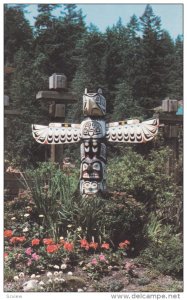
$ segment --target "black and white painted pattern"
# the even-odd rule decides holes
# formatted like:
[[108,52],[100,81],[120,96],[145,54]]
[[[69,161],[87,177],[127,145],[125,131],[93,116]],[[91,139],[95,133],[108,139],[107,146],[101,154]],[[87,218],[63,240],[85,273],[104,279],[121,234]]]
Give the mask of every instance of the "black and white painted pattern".
[[158,119],[150,119],[152,120],[148,120],[141,123],[131,124],[125,124],[125,122],[118,122],[110,123],[106,125],[106,139],[110,142],[114,142],[135,143],[145,143],[153,139],[157,134],[158,133],[159,121]]
[[78,124],[55,123],[50,123],[49,126],[37,125],[32,125],[32,132],[33,136],[38,143],[45,144],[59,144],[74,143],[79,142],[81,137],[80,132],[80,125]]

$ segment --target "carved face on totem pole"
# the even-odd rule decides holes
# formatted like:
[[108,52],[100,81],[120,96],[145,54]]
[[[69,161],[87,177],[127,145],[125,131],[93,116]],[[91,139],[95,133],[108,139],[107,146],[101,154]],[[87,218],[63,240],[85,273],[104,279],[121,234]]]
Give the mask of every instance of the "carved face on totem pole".
[[106,191],[106,144],[105,146],[106,126],[104,118],[106,112],[106,101],[102,94],[101,88],[100,90],[99,88],[98,93],[87,93],[86,89],[83,98],[83,113],[86,118],[81,124],[81,135],[82,139],[81,146],[81,157],[80,180],[80,188],[81,194],[94,194],[100,191]]
[[104,117],[106,113],[106,101],[102,94],[102,90],[100,88],[97,93],[88,93],[86,88],[83,98],[83,112],[85,119],[79,124],[55,123],[50,123],[49,126],[36,125],[32,125],[33,136],[37,142],[44,144],[60,144],[81,142],[80,148],[81,152],[80,183],[80,191],[82,195],[92,195],[97,193],[106,191],[106,142],[141,143],[145,143],[153,139],[157,135],[159,124],[159,119],[151,119],[141,123],[137,120],[129,120],[118,122],[108,123],[106,124]]

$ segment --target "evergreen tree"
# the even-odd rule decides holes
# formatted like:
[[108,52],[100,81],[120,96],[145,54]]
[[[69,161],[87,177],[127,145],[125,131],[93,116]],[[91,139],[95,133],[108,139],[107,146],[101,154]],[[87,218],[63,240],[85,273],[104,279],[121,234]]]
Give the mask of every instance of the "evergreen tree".
[[137,117],[140,117],[142,113],[141,109],[138,107],[136,101],[134,101],[132,88],[125,80],[118,85],[118,88],[116,94],[114,109],[113,118],[115,120],[124,120]]
[[48,124],[48,112],[43,111],[40,106],[40,103],[36,101],[36,93],[41,89],[48,85],[48,77],[46,77],[40,73],[40,65],[36,63],[30,55],[22,49],[17,52],[15,59],[15,64],[16,68],[12,80],[10,88],[10,95],[13,107],[15,109],[19,110],[21,114],[14,117],[11,121],[11,125],[8,129],[7,135],[7,143],[5,146],[5,157],[16,165],[18,165],[23,168],[27,167],[31,164],[35,164],[35,161],[44,159],[44,155],[45,149],[36,144],[33,139],[31,129],[31,123]]
[[38,4],[38,16],[34,19],[36,19],[35,24],[35,26],[39,32],[40,31],[45,30],[51,28],[53,23],[53,18],[52,11],[59,6],[55,4]]
[[15,54],[18,50],[22,48],[26,50],[27,51],[29,51],[32,41],[33,38],[31,26],[30,28],[29,23],[25,18],[24,15],[23,10],[20,10],[19,7],[14,7],[6,5],[5,4],[4,11],[4,30],[5,28],[4,35],[4,61],[5,65],[14,65],[14,58]]
[[174,58],[172,70],[172,79],[170,82],[168,95],[172,98],[180,100],[182,99],[183,101],[183,38],[182,36],[178,36],[175,43],[174,50]]
[[126,63],[127,77],[128,81],[132,88],[132,93],[133,99],[136,99],[137,95],[136,91],[136,87],[138,84],[138,76],[140,61],[142,60],[140,50],[141,39],[139,35],[140,28],[140,24],[138,18],[134,15],[130,18],[130,22],[127,24],[128,36],[128,52],[126,49]]
[[148,4],[143,15],[140,19],[141,29],[143,36],[140,51],[141,55],[141,59],[139,67],[138,78],[136,85],[136,95],[141,101],[141,105],[148,107],[146,108],[151,108],[158,104],[158,100],[160,96],[161,87],[161,83],[160,68],[163,68],[160,64],[160,49],[162,33],[161,26],[161,22],[160,18],[156,16],[153,12],[152,7]]
[[170,85],[171,85],[174,79],[174,65],[175,59],[174,42],[167,31],[163,31],[161,39],[160,48],[160,55],[158,58],[159,60],[160,74],[159,74],[161,79],[160,86],[160,90],[159,95],[161,100],[167,97],[171,97]]
[[36,52],[36,56],[43,54],[46,58],[45,67],[44,72],[50,75],[55,72],[60,73],[65,73],[69,81],[71,81],[75,72],[76,68],[76,64],[74,58],[75,55],[74,50],[77,42],[81,37],[85,30],[85,27],[81,11],[76,12],[76,4],[67,13],[63,13],[64,17],[60,16],[59,18],[53,18],[51,12],[55,7],[50,6],[45,14],[48,22],[45,23],[45,30],[36,29],[36,38],[35,42]]

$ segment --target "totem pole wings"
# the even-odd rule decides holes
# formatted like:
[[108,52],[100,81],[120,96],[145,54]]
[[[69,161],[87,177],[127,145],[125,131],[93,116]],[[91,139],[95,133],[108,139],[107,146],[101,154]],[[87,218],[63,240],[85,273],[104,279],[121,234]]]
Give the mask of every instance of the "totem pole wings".
[[80,141],[80,136],[81,138],[80,131],[80,124],[57,123],[50,123],[49,126],[37,125],[32,125],[32,130],[33,136],[38,143],[45,144],[58,144],[75,143]]
[[[153,139],[158,132],[159,123],[158,119],[151,119],[140,123],[135,120],[116,122],[106,124],[106,139],[110,142],[138,143],[145,143]],[[37,125],[32,125],[32,130],[33,136],[38,143],[45,144],[58,144],[75,143],[80,141],[82,137],[84,137],[87,130],[88,137],[91,137],[92,132],[91,125],[93,128],[93,124],[91,122],[86,122],[86,126],[81,126],[81,124],[55,123],[50,123],[49,126]],[[99,136],[99,127],[97,127],[98,134]],[[131,125],[127,123],[131,121]],[[136,122],[134,125],[133,121]]]
[[137,120],[130,120],[126,122],[125,121],[119,122],[110,123],[106,124],[106,137],[108,141],[113,142],[135,143],[145,143],[153,139],[157,133],[158,131],[159,124],[159,120],[157,119],[152,119],[139,123],[139,121]]

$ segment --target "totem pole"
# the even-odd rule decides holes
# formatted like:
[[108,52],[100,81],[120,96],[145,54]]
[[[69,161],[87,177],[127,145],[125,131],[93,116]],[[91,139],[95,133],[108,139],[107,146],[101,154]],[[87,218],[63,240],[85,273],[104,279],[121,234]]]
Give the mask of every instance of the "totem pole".
[[110,123],[106,123],[104,118],[106,114],[106,101],[100,88],[97,93],[88,93],[86,88],[83,97],[83,112],[85,119],[79,124],[57,123],[50,123],[49,126],[36,125],[32,125],[32,130],[33,136],[38,143],[45,144],[55,144],[76,143],[80,141],[81,160],[80,175],[80,193],[83,195],[90,195],[106,191],[106,142],[141,143],[145,143],[153,139],[158,132],[159,120],[155,118],[140,123],[138,120],[132,120]]

